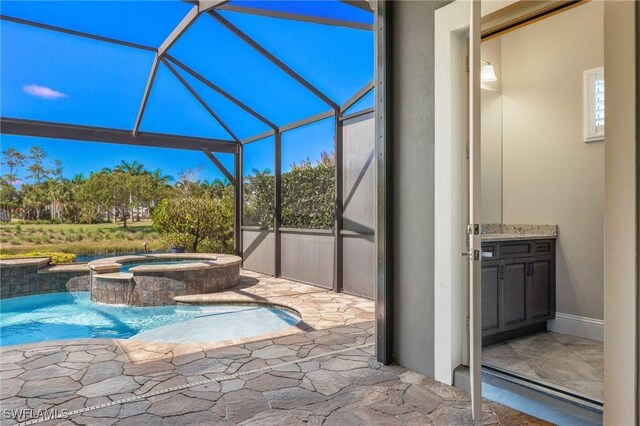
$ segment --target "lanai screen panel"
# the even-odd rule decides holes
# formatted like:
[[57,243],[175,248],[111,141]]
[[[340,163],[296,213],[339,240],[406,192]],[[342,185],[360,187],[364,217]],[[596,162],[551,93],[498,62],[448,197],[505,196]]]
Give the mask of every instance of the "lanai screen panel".
[[356,6],[335,0],[319,1],[307,1],[303,0],[281,1],[249,0],[233,0],[220,8],[226,10],[243,11],[249,13],[280,14],[285,15],[297,15],[319,20],[329,20],[335,22],[343,22],[364,28],[370,28],[373,24],[373,16],[366,2],[360,2]]
[[282,257],[282,276],[289,278],[318,285],[327,288],[333,288],[334,280],[335,246],[335,209],[334,205],[335,197],[335,118],[329,118],[287,131],[282,134],[282,222],[281,237]]
[[342,204],[344,208],[343,243],[344,266],[343,271],[343,288],[345,292],[374,298],[375,268],[375,210],[373,202],[375,198],[375,120],[372,112],[366,115],[345,121],[343,126],[344,136],[343,172],[344,176]]
[[[337,104],[342,104],[368,82],[372,79],[373,53],[373,31],[343,27],[250,15],[242,13],[221,11],[220,14],[245,32],[292,68]],[[291,2],[278,2],[286,5]]]
[[244,268],[255,271],[270,274],[275,274],[275,253],[274,220],[274,169],[275,165],[274,152],[274,137],[268,137],[244,146],[243,165],[243,222],[242,233]]
[[2,2],[2,113],[4,118],[25,119],[74,125],[86,125],[126,130],[188,136],[237,142],[311,116],[336,110],[373,76],[373,17],[366,2],[316,1],[228,1],[206,11],[194,1],[80,1],[56,1]]
[[2,1],[2,16],[27,20],[64,29],[92,34],[98,36],[111,38],[154,48],[160,45],[193,6],[180,0],[142,1],[129,0],[109,1],[80,1]]
[[18,23],[3,21],[0,29],[1,71],[1,108],[3,116],[72,124],[89,125],[113,128],[131,128],[135,119],[153,58],[152,52],[112,44],[86,38],[24,25]]

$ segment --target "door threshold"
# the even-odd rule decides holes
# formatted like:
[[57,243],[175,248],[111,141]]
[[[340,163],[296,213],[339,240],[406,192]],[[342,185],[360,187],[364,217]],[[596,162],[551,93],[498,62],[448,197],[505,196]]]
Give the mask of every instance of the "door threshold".
[[555,397],[569,401],[577,405],[583,406],[588,409],[601,413],[603,412],[603,404],[602,402],[566,388],[545,382],[534,380],[502,368],[490,365],[482,365],[483,371],[490,375],[524,386],[537,390],[541,392],[545,392]]
[[[603,421],[603,407],[600,403],[559,391],[551,387],[538,384],[532,381],[523,380],[515,375],[501,372],[483,366],[482,378],[483,396],[487,400],[507,406],[514,409],[552,423],[561,424],[601,425]],[[469,368],[465,366],[458,366],[454,372],[454,386],[469,390]]]

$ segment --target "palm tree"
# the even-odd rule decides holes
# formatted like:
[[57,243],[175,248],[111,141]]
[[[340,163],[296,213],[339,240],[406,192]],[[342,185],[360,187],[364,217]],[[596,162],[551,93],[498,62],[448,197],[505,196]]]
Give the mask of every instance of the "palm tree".
[[212,181],[204,180],[200,183],[200,185],[205,193],[212,197],[217,198],[221,197],[225,189],[229,184],[229,180],[217,178]]
[[5,178],[10,185],[14,185],[18,179],[18,172],[21,167],[25,165],[26,156],[12,147],[11,147],[2,152],[2,156],[3,160],[0,164],[8,168],[8,172],[3,174]]
[[49,176],[49,170],[45,169],[44,165],[44,161],[47,155],[45,150],[37,146],[33,146],[30,150],[28,158],[31,162],[31,165],[27,168],[31,175],[28,175],[28,178],[32,179],[38,184],[40,183]]
[[135,160],[133,162],[129,163],[122,159],[120,164],[114,168],[114,171],[118,171],[126,173],[133,175],[139,175],[149,173],[145,168],[143,164],[140,163]]

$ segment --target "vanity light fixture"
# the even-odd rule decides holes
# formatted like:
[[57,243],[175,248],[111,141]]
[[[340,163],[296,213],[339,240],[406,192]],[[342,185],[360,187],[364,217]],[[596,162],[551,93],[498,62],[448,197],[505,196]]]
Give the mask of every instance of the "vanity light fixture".
[[481,82],[485,83],[488,82],[493,82],[497,81],[497,77],[494,70],[493,66],[490,62],[483,60],[481,60],[481,61],[483,65],[481,71]]

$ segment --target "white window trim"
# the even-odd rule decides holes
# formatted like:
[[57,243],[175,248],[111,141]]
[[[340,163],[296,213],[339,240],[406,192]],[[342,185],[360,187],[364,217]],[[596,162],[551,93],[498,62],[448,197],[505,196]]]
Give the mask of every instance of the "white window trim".
[[599,132],[596,128],[595,123],[595,110],[594,89],[595,81],[597,80],[604,79],[604,66],[592,69],[583,72],[584,88],[583,104],[584,106],[584,142],[586,143],[604,141],[605,137],[604,126]]

